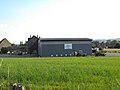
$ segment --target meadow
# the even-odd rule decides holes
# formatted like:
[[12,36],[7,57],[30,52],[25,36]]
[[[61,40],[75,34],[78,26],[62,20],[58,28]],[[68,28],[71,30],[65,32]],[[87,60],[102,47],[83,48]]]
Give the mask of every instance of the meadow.
[[10,83],[14,83],[14,82],[18,83],[22,83],[25,87],[29,87],[30,89],[31,90],[120,90],[120,57],[65,57],[59,58],[60,57],[56,58],[4,58],[0,58],[0,90],[8,90]]
[[109,53],[120,53],[120,49],[116,49],[112,48],[110,49],[103,49],[102,51],[106,53],[106,52]]

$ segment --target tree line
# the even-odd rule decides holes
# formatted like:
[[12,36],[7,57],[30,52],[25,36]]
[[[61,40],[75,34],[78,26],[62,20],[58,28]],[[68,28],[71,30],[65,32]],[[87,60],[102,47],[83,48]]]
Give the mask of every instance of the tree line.
[[111,40],[101,41],[96,41],[98,40],[92,42],[92,47],[95,48],[95,47],[100,48],[118,48],[119,50],[120,46],[120,41],[115,40]]

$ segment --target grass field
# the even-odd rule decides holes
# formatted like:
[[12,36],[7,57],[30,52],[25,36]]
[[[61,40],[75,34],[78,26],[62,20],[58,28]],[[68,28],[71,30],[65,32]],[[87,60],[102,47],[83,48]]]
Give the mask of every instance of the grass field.
[[116,49],[110,48],[112,49],[103,49],[102,51],[106,53],[106,52],[111,53],[120,53],[120,49]]
[[19,83],[21,83],[32,90],[120,90],[120,57],[68,57],[64,58],[6,58],[0,59],[0,90],[8,90],[9,84],[14,82]]

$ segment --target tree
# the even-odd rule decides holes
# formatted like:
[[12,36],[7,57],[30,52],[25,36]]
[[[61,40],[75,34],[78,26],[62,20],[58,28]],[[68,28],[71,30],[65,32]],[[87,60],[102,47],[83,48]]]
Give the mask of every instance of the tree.
[[7,54],[8,50],[8,48],[4,47],[1,48],[1,53],[3,54]]
[[99,47],[100,44],[99,41],[93,41],[93,47]]
[[113,47],[116,48],[120,48],[120,44],[119,43],[115,43],[117,44]]
[[112,42],[111,40],[110,47],[110,48],[114,48],[117,43],[116,39],[115,41],[114,39]]

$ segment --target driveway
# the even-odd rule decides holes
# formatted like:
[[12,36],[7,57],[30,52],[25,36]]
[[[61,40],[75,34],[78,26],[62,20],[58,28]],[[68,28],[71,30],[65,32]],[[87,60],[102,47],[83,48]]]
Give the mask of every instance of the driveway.
[[106,53],[106,56],[120,56],[120,53]]

